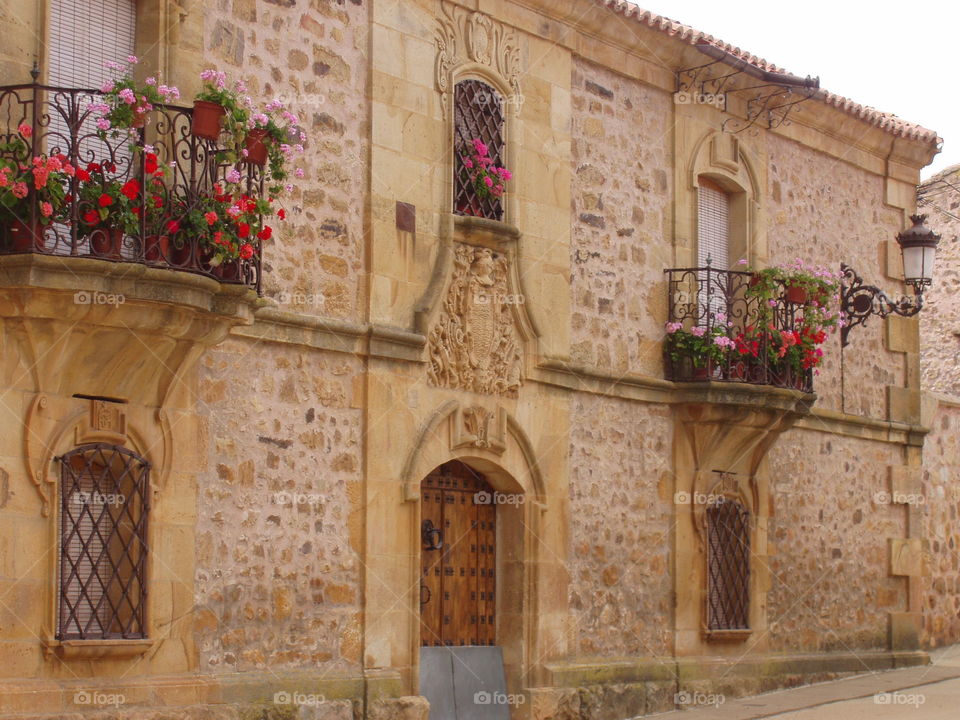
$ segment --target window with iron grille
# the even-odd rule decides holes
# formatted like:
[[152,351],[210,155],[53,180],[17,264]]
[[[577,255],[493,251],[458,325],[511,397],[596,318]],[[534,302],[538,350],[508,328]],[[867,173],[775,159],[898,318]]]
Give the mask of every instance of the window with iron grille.
[[63,640],[145,639],[145,602],[146,538],[149,503],[149,462],[124,447],[99,443],[80,446],[61,456],[58,625],[57,638]]
[[454,193],[454,212],[459,215],[471,215],[499,221],[503,219],[503,208],[502,197],[481,197],[474,188],[469,170],[464,165],[463,158],[470,155],[473,139],[479,139],[487,145],[493,164],[502,167],[504,163],[504,105],[502,96],[493,87],[481,81],[471,79],[457,82],[454,95],[455,112],[454,163],[455,172]]
[[708,630],[749,630],[750,522],[750,513],[740,502],[728,498],[722,498],[706,508],[708,551]]

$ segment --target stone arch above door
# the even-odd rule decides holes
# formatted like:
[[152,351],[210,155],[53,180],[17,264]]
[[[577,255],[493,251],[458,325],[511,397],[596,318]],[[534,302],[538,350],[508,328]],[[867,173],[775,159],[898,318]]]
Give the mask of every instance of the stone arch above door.
[[425,420],[418,431],[416,440],[406,460],[402,474],[403,501],[412,502],[420,500],[420,482],[432,469],[449,460],[462,460],[483,473],[494,488],[500,492],[523,492],[540,511],[546,510],[546,487],[529,437],[517,421],[501,405],[484,400],[462,403],[456,400],[450,400],[444,403]]

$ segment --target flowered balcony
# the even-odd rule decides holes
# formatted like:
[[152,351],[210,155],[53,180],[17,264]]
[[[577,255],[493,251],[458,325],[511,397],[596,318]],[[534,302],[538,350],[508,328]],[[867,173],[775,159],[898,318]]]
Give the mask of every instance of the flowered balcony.
[[756,384],[813,392],[813,376],[823,355],[821,347],[829,330],[838,324],[835,278],[821,269],[772,269],[759,272],[718,270],[709,266],[666,270],[668,285],[668,318],[664,348],[664,358],[667,378],[676,382],[715,382]]
[[150,105],[146,113],[134,115],[126,128],[113,128],[102,118],[106,107],[102,92],[31,84],[0,87],[0,255],[27,253],[93,258],[195,273],[260,290],[262,241],[269,238],[272,230],[263,223],[264,212],[272,212],[264,193],[264,167],[224,151],[215,140],[205,139],[191,132],[193,109],[163,104]]

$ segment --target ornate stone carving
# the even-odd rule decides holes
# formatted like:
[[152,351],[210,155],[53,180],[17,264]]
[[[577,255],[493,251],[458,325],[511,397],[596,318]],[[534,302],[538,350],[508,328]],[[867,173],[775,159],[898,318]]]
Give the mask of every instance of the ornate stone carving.
[[506,450],[506,437],[507,415],[503,407],[498,407],[494,410],[478,405],[472,405],[465,408],[459,408],[451,417],[451,449],[477,448],[500,455]]
[[122,406],[118,404],[99,400],[93,400],[91,404],[91,428],[95,430],[115,433],[119,435],[126,435],[125,422],[125,414]]
[[491,417],[491,413],[483,407],[475,406],[466,409],[463,413],[464,429],[468,435],[473,436],[472,444],[477,447],[489,447],[489,426]]
[[515,397],[522,381],[522,360],[520,342],[510,301],[514,296],[509,293],[507,258],[489,249],[457,244],[455,251],[453,275],[439,320],[429,334],[429,379],[432,385],[487,394],[496,394]]
[[[516,33],[479,12],[471,12],[457,6],[443,4],[437,35],[436,86],[441,95],[444,118],[448,113],[448,95],[450,90],[452,74],[457,67],[471,61],[489,67],[499,75],[516,100],[520,95],[520,51]],[[515,113],[519,114],[522,102],[511,102]]]

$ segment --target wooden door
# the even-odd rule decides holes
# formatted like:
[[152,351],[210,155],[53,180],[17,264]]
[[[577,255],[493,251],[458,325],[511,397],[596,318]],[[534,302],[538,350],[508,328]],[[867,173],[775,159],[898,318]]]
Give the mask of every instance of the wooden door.
[[421,646],[495,645],[496,509],[493,490],[480,474],[457,460],[439,467],[423,481],[421,488],[421,572],[420,598],[421,618]]

